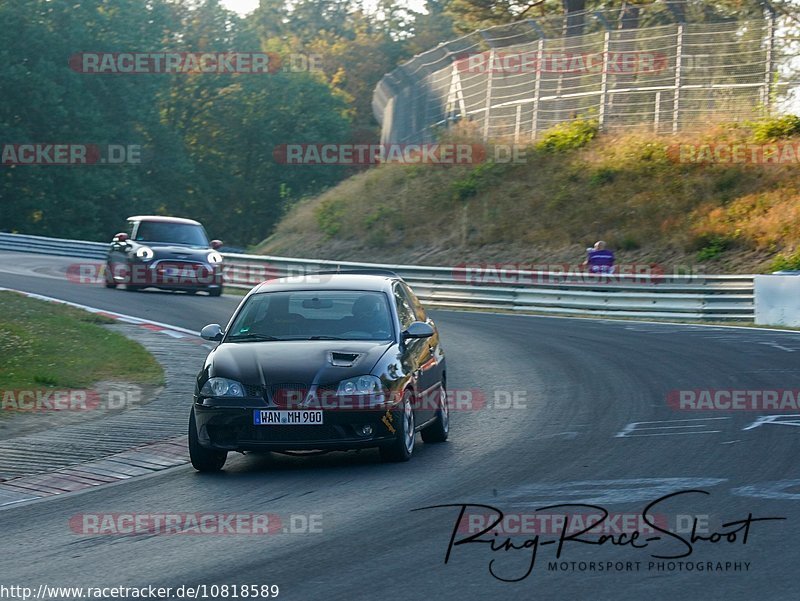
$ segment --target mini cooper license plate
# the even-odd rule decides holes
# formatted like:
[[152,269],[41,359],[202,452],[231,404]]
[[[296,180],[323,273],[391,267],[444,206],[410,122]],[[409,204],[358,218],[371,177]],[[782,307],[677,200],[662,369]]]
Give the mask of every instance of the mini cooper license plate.
[[167,277],[172,277],[191,278],[195,277],[195,270],[191,268],[184,268],[182,269],[174,267],[168,267],[164,269],[164,275]]
[[254,410],[254,425],[323,425],[323,410]]

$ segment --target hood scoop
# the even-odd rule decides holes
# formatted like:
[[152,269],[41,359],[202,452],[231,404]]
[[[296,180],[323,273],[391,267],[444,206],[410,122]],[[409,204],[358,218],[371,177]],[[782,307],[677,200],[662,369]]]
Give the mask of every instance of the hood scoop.
[[338,367],[350,367],[358,360],[361,355],[360,353],[350,352],[333,351],[329,353],[328,359],[331,365]]

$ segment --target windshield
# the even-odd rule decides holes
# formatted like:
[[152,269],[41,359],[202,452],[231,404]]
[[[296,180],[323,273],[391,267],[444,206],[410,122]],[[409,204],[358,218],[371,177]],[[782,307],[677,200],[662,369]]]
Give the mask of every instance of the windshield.
[[206,234],[202,226],[193,224],[147,221],[141,221],[138,226],[135,237],[135,241],[164,242],[187,245],[208,247],[209,245]]
[[386,296],[380,292],[324,290],[320,291],[288,291],[257,294],[250,297],[230,328],[225,342],[237,342],[275,340],[389,340],[394,334],[390,310]]

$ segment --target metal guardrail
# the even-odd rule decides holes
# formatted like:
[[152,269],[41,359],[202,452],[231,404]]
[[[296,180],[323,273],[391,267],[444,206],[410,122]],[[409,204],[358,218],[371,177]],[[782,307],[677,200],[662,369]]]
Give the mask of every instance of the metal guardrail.
[[726,320],[753,321],[753,275],[617,275],[610,277],[577,272],[515,271],[515,278],[526,281],[525,285],[486,285],[474,281],[469,267],[441,267],[316,260],[237,254],[227,254],[226,286],[249,288],[254,281],[271,277],[298,276],[325,270],[365,268],[390,269],[408,281],[426,305],[447,308],[502,310],[570,315],[614,316],[698,320]]
[[58,256],[66,256],[84,258],[105,259],[110,245],[106,243],[92,242],[18,234],[0,233],[0,250],[19,252],[28,252]]
[[[303,259],[230,253],[223,253],[225,260],[225,282],[228,287],[247,289],[260,282],[275,277],[308,275],[319,271],[373,268],[390,269],[408,281],[425,304],[433,307],[543,313],[561,315],[589,315],[691,320],[738,321],[754,321],[753,275],[654,275],[622,274],[611,277],[575,272],[515,271],[515,279],[525,285],[495,283],[491,285],[476,281],[471,267],[444,267],[383,264]],[[102,243],[0,233],[0,250],[95,259],[104,259],[109,245]]]

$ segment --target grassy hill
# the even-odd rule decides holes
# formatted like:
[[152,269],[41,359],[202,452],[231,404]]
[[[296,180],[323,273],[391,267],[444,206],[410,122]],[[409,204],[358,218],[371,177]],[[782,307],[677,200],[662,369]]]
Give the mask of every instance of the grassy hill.
[[[503,261],[519,263],[576,263],[583,259],[585,248],[600,238],[607,241],[622,263],[657,263],[672,271],[673,266],[689,267],[702,272],[761,272],[800,265],[800,157],[790,153],[800,146],[800,117],[788,116],[746,124],[713,126],[698,134],[669,137],[648,133],[598,134],[595,122],[580,120],[549,130],[540,142],[525,149],[524,163],[487,162],[468,166],[387,164],[366,170],[317,197],[304,200],[293,207],[270,237],[256,247],[258,253],[311,258],[448,265],[466,262]],[[737,145],[745,162],[719,161],[708,154]],[[453,133],[447,141],[467,141],[467,132]],[[695,161],[686,160],[695,151]]]

